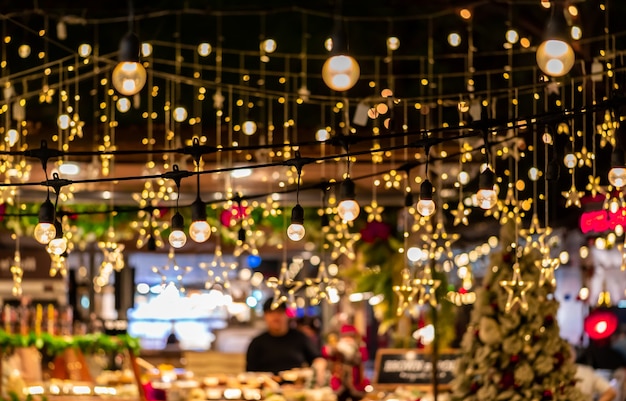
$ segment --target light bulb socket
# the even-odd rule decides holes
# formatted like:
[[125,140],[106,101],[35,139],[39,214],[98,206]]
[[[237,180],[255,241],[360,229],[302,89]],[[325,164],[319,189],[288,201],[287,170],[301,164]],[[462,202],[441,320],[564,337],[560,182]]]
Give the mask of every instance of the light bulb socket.
[[320,226],[323,228],[324,227],[328,227],[330,226],[330,222],[329,217],[326,213],[323,213],[321,216]]
[[433,186],[431,182],[427,179],[426,179],[421,183],[420,188],[420,197],[419,195],[420,200],[432,200],[433,198]]
[[410,207],[413,205],[414,201],[413,195],[411,192],[407,192],[405,195],[404,202],[404,206],[406,207]]
[[341,184],[340,188],[340,192],[341,200],[354,200],[356,196],[355,193],[355,185],[353,181],[348,176]]
[[552,8],[551,15],[546,26],[543,37],[544,41],[547,40],[558,40],[562,41],[566,43],[570,43],[570,38],[568,35],[568,25],[564,13],[564,9],[561,3],[557,1],[552,4]]
[[132,32],[128,32],[120,41],[119,47],[118,60],[120,62],[140,62],[140,42],[138,36]]
[[201,197],[197,197],[195,201],[191,204],[191,211],[192,221],[206,221],[207,219],[206,204],[199,198]]
[[546,180],[549,181],[556,181],[559,179],[560,173],[560,165],[559,161],[555,158],[554,158],[548,163],[546,171]]
[[611,167],[624,167],[626,163],[625,162],[625,155],[623,150],[616,144],[611,153]]
[[291,214],[291,221],[290,219],[291,224],[298,224],[302,225],[304,221],[304,211],[303,207],[299,204],[296,204],[293,208]]
[[54,225],[56,232],[55,238],[59,239],[62,238],[63,238],[63,231],[61,221],[55,218]]
[[479,189],[489,189],[489,190],[493,189],[494,184],[495,180],[495,173],[490,169],[492,168],[488,167],[480,174],[479,179]]
[[343,28],[340,23],[338,27],[337,25],[331,37],[332,39],[332,49],[330,53],[332,55],[336,55],[347,54],[349,49],[348,48],[348,40],[346,31]]
[[178,230],[183,231],[184,229],[184,219],[182,215],[178,212],[176,212],[172,218],[171,223],[171,227],[172,231]]
[[39,223],[53,223],[55,219],[55,208],[49,198],[47,198],[40,207],[38,215],[38,219]]

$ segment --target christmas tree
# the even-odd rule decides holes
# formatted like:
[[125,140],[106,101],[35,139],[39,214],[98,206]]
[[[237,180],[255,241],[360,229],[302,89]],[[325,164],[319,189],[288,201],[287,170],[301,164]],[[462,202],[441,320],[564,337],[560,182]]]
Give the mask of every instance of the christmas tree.
[[456,374],[451,389],[451,399],[455,401],[505,400],[510,401],[576,401],[585,399],[575,386],[575,368],[569,344],[560,337],[559,325],[556,319],[559,303],[554,297],[555,282],[553,274],[559,259],[551,259],[545,243],[545,233],[538,238],[527,237],[524,249],[519,249],[514,225],[503,225],[500,237],[500,251],[493,253],[481,288],[477,290],[477,296],[467,330],[463,336]]

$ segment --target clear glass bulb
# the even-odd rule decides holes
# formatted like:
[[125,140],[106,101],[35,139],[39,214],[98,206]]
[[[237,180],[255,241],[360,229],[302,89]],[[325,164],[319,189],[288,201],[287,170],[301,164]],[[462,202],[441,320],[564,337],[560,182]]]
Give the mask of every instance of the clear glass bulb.
[[567,168],[571,168],[570,169],[575,167],[577,163],[577,159],[575,155],[573,153],[569,153],[564,156],[564,163]]
[[187,239],[186,235],[182,230],[176,229],[170,233],[170,234],[168,238],[170,245],[175,248],[182,248],[186,243]]
[[335,55],[326,60],[322,68],[322,76],[325,83],[329,88],[338,91],[344,91],[353,87],[359,79],[360,73],[360,68],[358,62],[353,57],[345,55]]
[[611,184],[617,188],[622,188],[626,183],[626,167],[612,167],[609,171],[608,175],[608,179]]
[[56,237],[56,229],[53,223],[47,223],[38,223],[34,230],[34,237],[39,243],[43,244],[47,244]]
[[358,203],[354,200],[348,199],[349,200],[344,200],[339,203],[337,207],[337,212],[339,216],[342,220],[347,222],[354,221],[358,216],[360,212],[360,207]]
[[429,216],[433,215],[436,209],[436,205],[434,201],[431,199],[420,199],[417,204],[416,208],[419,214],[425,217],[429,217]]
[[57,255],[62,255],[67,249],[67,241],[64,236],[60,238],[55,238],[51,240],[48,244],[48,248],[51,253]]
[[192,240],[196,242],[200,243],[204,242],[208,240],[211,234],[211,228],[207,221],[202,220],[198,220],[191,223],[189,230],[189,235]]
[[559,40],[546,40],[539,45],[536,52],[537,63],[540,69],[547,75],[555,77],[563,76],[569,72],[573,66],[575,61],[575,55],[571,46],[566,42]]
[[138,62],[120,62],[115,67],[112,74],[112,83],[115,89],[120,93],[127,96],[132,96],[139,92],[143,87],[145,85],[147,76],[146,71],[142,64]]
[[297,223],[293,223],[288,226],[287,231],[287,236],[293,241],[298,241],[302,240],[305,235],[305,229],[303,225]]
[[480,189],[476,195],[477,202],[479,207],[483,209],[488,210],[495,206],[497,202],[497,195],[495,190],[491,189]]

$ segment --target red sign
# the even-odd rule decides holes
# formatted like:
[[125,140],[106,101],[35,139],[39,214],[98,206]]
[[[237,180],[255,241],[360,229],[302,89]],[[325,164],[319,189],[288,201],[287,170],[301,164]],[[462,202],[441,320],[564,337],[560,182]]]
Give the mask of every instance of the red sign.
[[615,213],[607,210],[601,210],[588,212],[584,212],[581,216],[580,221],[580,228],[583,233],[596,232],[600,233],[609,230],[614,230],[618,225],[624,227],[626,230],[626,207],[621,207]]

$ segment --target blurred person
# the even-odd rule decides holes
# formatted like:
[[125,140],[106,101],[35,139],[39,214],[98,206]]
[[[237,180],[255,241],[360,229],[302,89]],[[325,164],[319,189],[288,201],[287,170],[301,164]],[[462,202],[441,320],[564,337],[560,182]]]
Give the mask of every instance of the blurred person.
[[310,338],[300,330],[290,327],[285,304],[283,303],[272,309],[273,299],[269,298],[264,304],[263,307],[266,330],[251,340],[246,353],[246,371],[270,372],[277,374],[282,371],[310,366],[314,369],[316,383],[319,387],[324,384],[326,376],[326,362]]

